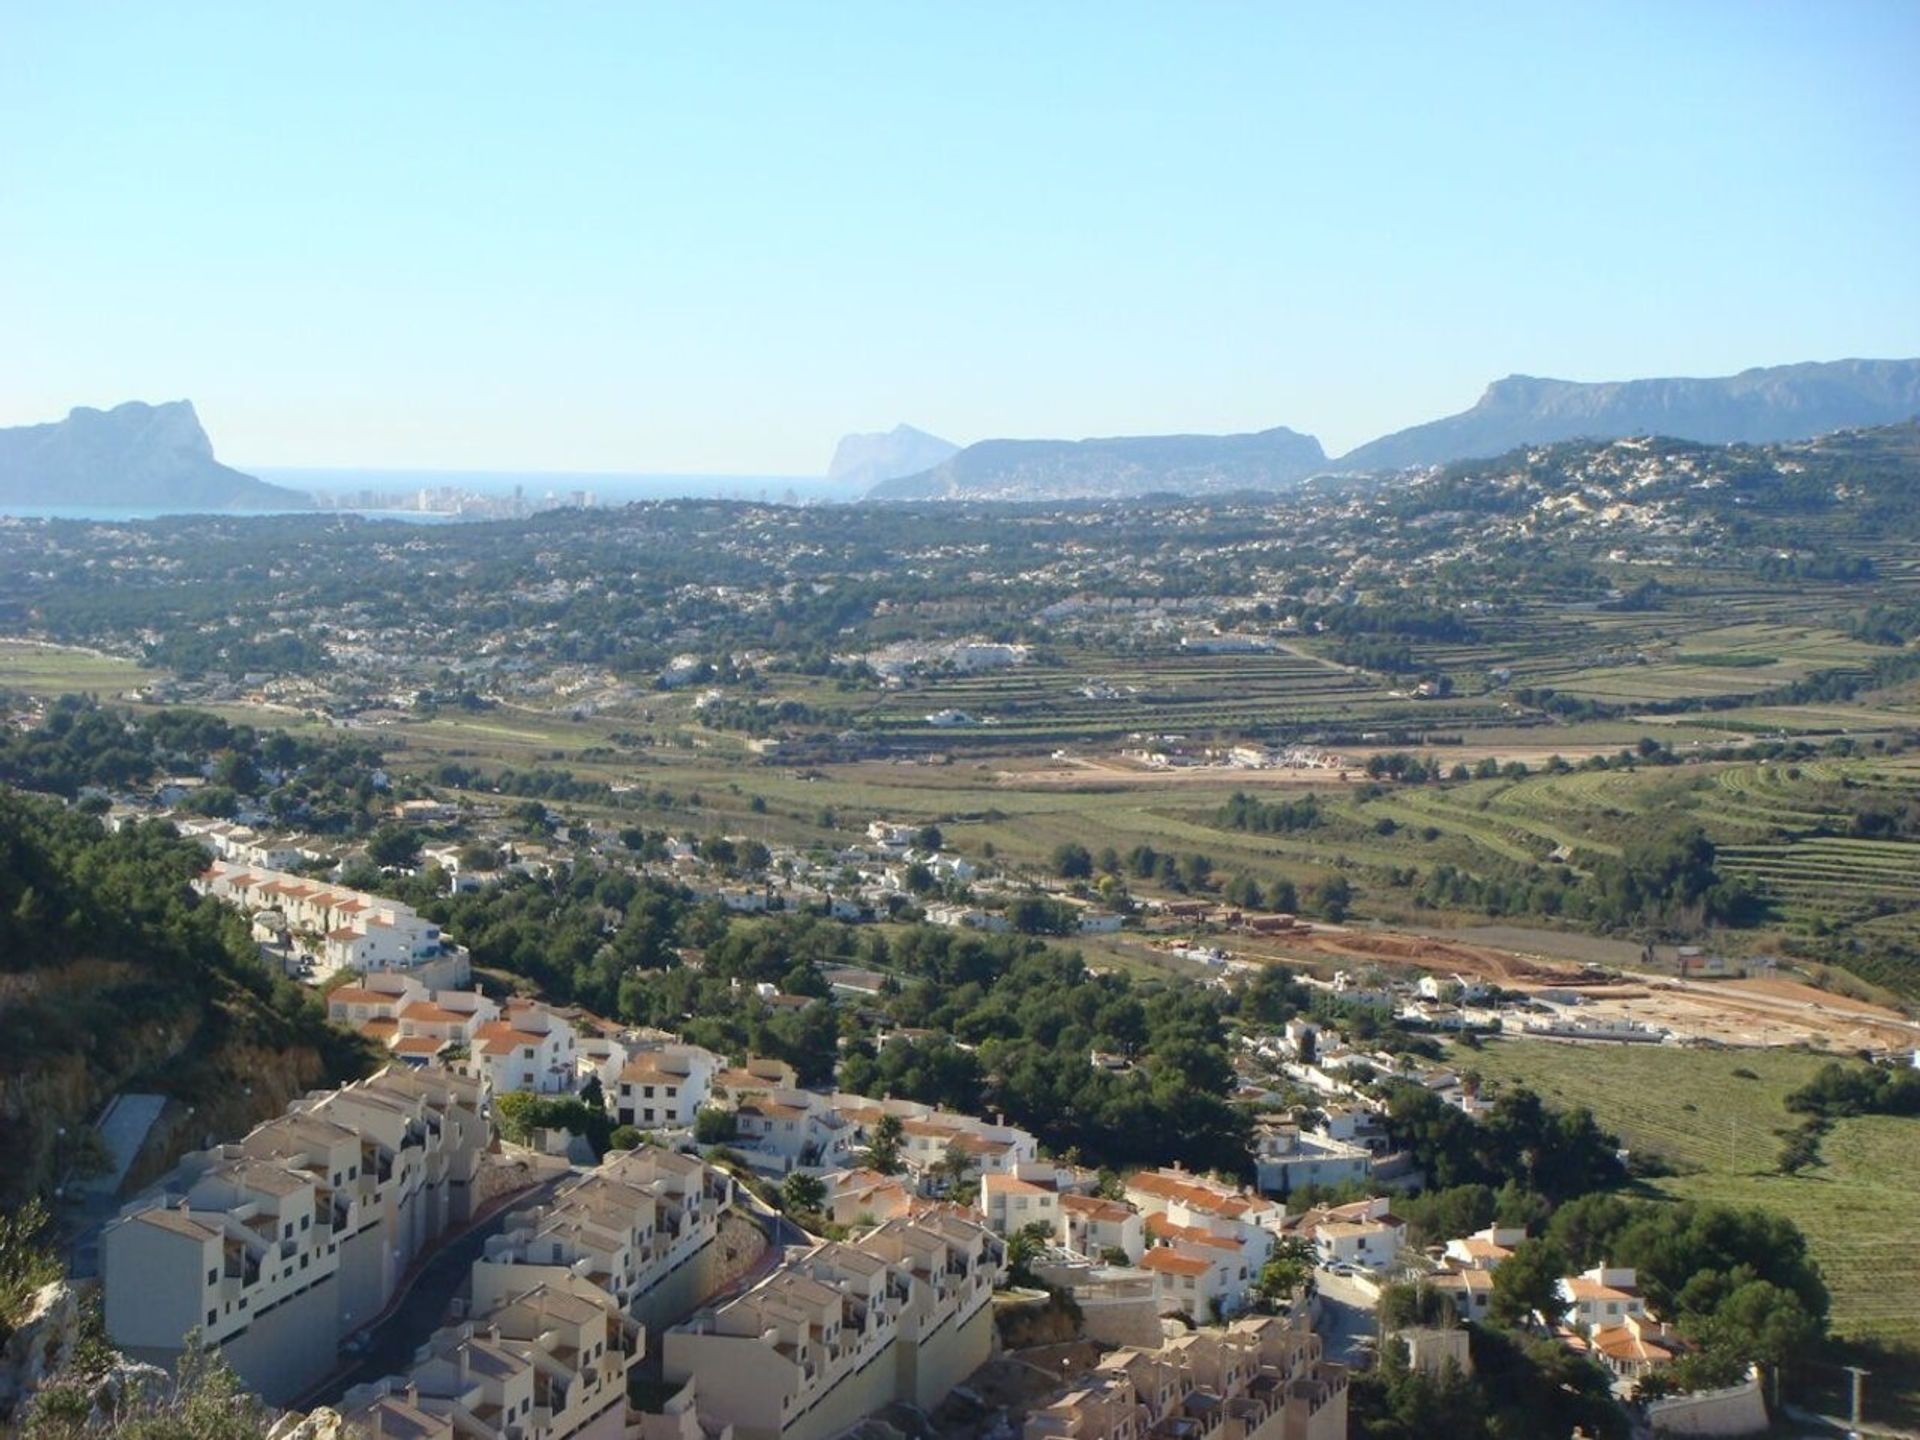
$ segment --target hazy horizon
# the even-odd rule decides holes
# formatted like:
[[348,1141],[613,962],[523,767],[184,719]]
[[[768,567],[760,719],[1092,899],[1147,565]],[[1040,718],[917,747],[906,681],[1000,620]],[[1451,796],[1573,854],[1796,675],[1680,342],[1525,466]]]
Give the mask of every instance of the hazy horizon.
[[910,424],[950,440],[1294,429],[1316,435],[1329,453],[1471,406],[1488,383],[1512,372],[1575,380],[1724,375],[1767,364],[1920,354],[1920,86],[1920,8],[1821,4],[1339,10],[1120,6],[544,11],[482,5],[448,16],[353,4],[305,14],[226,4],[151,12],[86,3],[8,10],[9,44],[0,56],[0,310],[12,342],[0,356],[0,425],[55,420],[74,406],[191,397],[222,459],[240,469],[818,477],[841,434]]

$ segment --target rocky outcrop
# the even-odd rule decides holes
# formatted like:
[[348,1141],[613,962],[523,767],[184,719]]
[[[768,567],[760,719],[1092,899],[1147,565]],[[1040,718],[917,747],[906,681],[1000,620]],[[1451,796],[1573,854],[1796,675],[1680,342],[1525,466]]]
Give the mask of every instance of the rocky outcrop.
[[304,493],[266,483],[219,463],[191,403],[184,400],[155,405],[131,401],[107,411],[78,406],[63,421],[0,430],[0,503],[20,507],[123,507],[182,511],[283,510],[310,508],[312,500]]
[[889,432],[850,434],[840,439],[827,472],[830,480],[866,487],[898,477],[917,474],[938,465],[958,451],[958,445],[901,423]]
[[304,1415],[290,1414],[281,1416],[268,1431],[267,1440],[350,1440],[343,1416],[334,1409],[322,1407]]
[[82,1338],[83,1306],[78,1292],[68,1281],[58,1280],[41,1287],[34,1295],[23,1317],[15,1324],[0,1352],[0,1413],[10,1412],[25,1398],[67,1369]]

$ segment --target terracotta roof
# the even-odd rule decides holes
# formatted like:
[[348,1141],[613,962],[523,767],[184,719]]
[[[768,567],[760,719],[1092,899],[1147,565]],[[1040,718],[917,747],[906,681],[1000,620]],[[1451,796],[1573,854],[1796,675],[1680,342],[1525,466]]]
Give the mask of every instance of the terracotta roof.
[[1636,1298],[1634,1292],[1613,1287],[1585,1276],[1574,1276],[1561,1281],[1567,1292],[1575,1300],[1606,1300],[1610,1299],[1625,1300]]
[[981,1180],[983,1192],[1017,1195],[1051,1195],[1056,1192],[1008,1174],[989,1174]]
[[342,986],[329,993],[328,998],[330,1003],[353,1004],[374,1004],[397,1003],[401,998],[399,996],[358,986]]
[[395,1041],[391,1047],[395,1053],[401,1054],[436,1055],[451,1042],[439,1037],[421,1036],[404,1036]]
[[1674,1359],[1675,1349],[1655,1340],[1644,1338],[1627,1326],[1614,1326],[1597,1331],[1592,1338],[1592,1347],[1612,1359],[1648,1363],[1661,1363]]
[[1061,1207],[1069,1212],[1085,1215],[1092,1219],[1115,1222],[1123,1222],[1137,1212],[1124,1203],[1104,1198],[1073,1193],[1066,1193],[1061,1196]]
[[1140,1263],[1142,1268],[1152,1271],[1188,1276],[1199,1276],[1207,1274],[1212,1267],[1210,1262],[1199,1258],[1182,1255],[1167,1247],[1157,1247],[1146,1252]]

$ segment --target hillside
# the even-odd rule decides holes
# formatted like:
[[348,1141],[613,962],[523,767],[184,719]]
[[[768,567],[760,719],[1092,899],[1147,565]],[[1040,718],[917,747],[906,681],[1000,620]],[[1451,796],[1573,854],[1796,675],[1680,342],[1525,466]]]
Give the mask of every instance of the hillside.
[[928,471],[877,484],[868,497],[879,500],[942,499],[1040,501],[1129,498],[1159,492],[1201,495],[1287,486],[1325,468],[1325,454],[1316,438],[1281,427],[1256,433],[1218,436],[1182,435],[1099,438],[1082,440],[990,440],[971,445]]
[[0,430],[0,506],[130,507],[187,511],[309,509],[312,500],[304,493],[266,483],[219,463],[190,401],[182,400],[155,405],[129,401],[108,411],[78,406],[62,421]]
[[187,883],[205,862],[203,850],[152,824],[109,833],[97,821],[50,801],[0,787],[0,1144],[10,1160],[0,1184],[0,1204],[12,1205],[49,1188],[83,1160],[85,1128],[112,1095],[123,1089],[156,1091],[194,1106],[193,1127],[178,1140],[197,1144],[206,1133],[237,1133],[311,1087],[361,1072],[368,1062],[358,1041],[331,1026],[306,992],[262,969],[238,912],[194,896]]
[[1897,423],[1920,415],[1920,359],[1901,360],[1847,360],[1752,369],[1730,377],[1645,379],[1592,384],[1516,375],[1492,383],[1471,410],[1390,434],[1358,447],[1340,459],[1345,470],[1391,470],[1501,454],[1517,447],[1575,439],[1655,435],[1716,444],[1800,440],[1838,429]]
[[838,443],[828,469],[828,479],[869,486],[900,477],[917,474],[937,466],[956,453],[960,446],[902,423],[890,431],[844,435]]

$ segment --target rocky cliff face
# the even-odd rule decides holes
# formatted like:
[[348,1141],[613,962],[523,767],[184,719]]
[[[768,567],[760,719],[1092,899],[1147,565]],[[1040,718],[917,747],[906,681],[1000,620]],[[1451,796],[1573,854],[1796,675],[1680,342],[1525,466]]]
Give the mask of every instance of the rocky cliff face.
[[1127,498],[1157,492],[1202,495],[1287,486],[1325,468],[1325,454],[1316,438],[1281,427],[1251,434],[1121,437],[1080,440],[992,440],[970,446],[928,471],[878,484],[869,495],[876,500],[951,499],[1042,501]]
[[931,469],[956,453],[959,448],[950,442],[902,423],[889,432],[850,434],[840,439],[828,470],[828,479],[866,486]]
[[312,499],[302,493],[263,482],[219,463],[191,403],[183,400],[157,405],[129,402],[106,411],[80,406],[59,422],[0,430],[0,505],[159,508],[187,511],[308,508]]
[[1608,439],[1647,434],[1707,443],[1757,443],[1808,438],[1834,430],[1896,423],[1920,415],[1920,360],[1843,360],[1747,370],[1731,377],[1650,379],[1592,384],[1514,375],[1491,385],[1471,410],[1382,437],[1346,454],[1339,463],[1344,470],[1396,469],[1498,455],[1520,446],[1585,438]]

